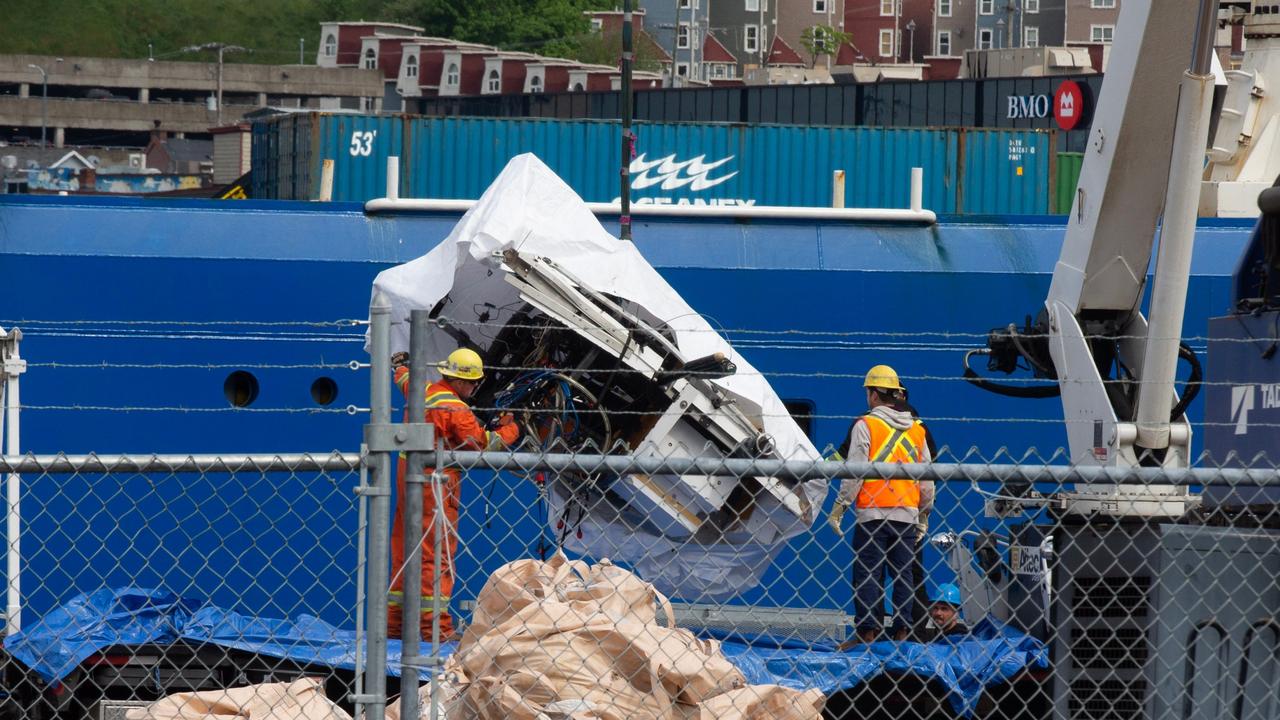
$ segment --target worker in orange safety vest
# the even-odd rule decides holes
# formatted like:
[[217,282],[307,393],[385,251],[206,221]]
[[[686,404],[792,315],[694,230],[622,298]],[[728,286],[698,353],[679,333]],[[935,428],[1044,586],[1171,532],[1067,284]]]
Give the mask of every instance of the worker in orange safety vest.
[[[842,536],[842,519],[849,506],[855,506],[857,519],[853,540],[854,559],[853,576],[857,641],[872,642],[880,635],[886,574],[893,586],[891,635],[898,640],[906,639],[912,620],[912,596],[915,586],[912,566],[920,525],[926,521],[933,504],[934,484],[907,479],[847,478],[842,481],[837,500],[827,522]],[[896,372],[887,365],[877,365],[868,371],[864,384],[869,412],[853,425],[848,460],[852,462],[918,463],[931,461],[925,428],[910,412],[902,409],[903,389]]]
[[[520,433],[510,414],[504,414],[494,431],[485,430],[466,402],[483,378],[483,364],[479,355],[471,349],[461,348],[452,352],[445,361],[436,365],[442,379],[428,384],[425,390],[425,422],[434,425],[437,441],[442,449],[494,450],[514,444]],[[440,615],[440,637],[448,641],[455,632],[452,619],[447,610],[454,585],[453,563],[458,547],[457,529],[459,514],[461,477],[457,469],[447,468],[443,495],[444,513],[446,518],[445,539],[441,546],[444,557],[435,556],[434,516],[436,512],[436,494],[430,484],[424,485],[422,554],[420,631],[422,639],[430,641],[433,620],[434,584],[438,572],[440,581],[439,605],[445,609]],[[390,637],[401,638],[403,623],[405,545],[403,513],[396,512],[392,536],[391,555],[393,579],[389,595],[388,632]],[[408,396],[410,375],[406,353],[397,353],[392,358],[396,385]],[[402,453],[399,461],[397,487],[398,498],[405,498],[406,456]],[[428,478],[435,469],[426,467],[423,472]]]

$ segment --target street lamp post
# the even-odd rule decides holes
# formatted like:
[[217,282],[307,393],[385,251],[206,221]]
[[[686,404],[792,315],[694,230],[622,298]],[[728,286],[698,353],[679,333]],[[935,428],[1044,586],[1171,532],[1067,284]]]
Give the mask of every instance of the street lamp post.
[[1007,23],[1003,18],[996,21],[997,31],[997,49],[1001,49],[1007,45],[1007,39],[1005,36],[1005,31]]
[[221,127],[222,121],[223,91],[223,66],[224,52],[248,52],[249,50],[243,47],[224,43],[204,43],[206,44],[184,47],[180,52],[195,52],[207,50],[217,50],[216,101],[216,123]]
[[47,71],[41,66],[34,64],[28,64],[28,67],[39,71],[42,77],[42,109],[41,132],[41,148],[47,147],[47,81]]
[[909,34],[909,58],[910,64],[914,65],[914,32],[917,26],[913,18],[907,22],[907,27]]

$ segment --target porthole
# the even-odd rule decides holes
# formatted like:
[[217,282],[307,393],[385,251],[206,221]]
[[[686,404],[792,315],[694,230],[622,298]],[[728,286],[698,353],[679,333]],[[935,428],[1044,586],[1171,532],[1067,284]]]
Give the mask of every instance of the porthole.
[[223,389],[225,398],[232,406],[241,408],[248,407],[257,399],[259,392],[259,383],[254,375],[246,371],[235,371],[226,377]]
[[315,403],[322,406],[326,406],[332,404],[336,399],[338,395],[338,387],[336,382],[330,377],[320,377],[313,382],[310,389],[311,395]]

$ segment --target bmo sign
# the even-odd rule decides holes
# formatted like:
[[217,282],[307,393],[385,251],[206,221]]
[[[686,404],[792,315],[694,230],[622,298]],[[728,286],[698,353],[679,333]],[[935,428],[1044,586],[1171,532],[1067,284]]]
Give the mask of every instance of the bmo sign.
[[1050,98],[1042,93],[1037,95],[1017,96],[1012,95],[1007,97],[1007,119],[1045,118],[1049,116],[1050,110]]
[[1083,89],[1076,81],[1066,80],[1061,83],[1053,94],[1011,95],[1007,97],[1006,118],[1010,120],[1027,119],[1045,119],[1052,117],[1060,129],[1072,130],[1081,124],[1085,110]]
[[1083,92],[1078,83],[1069,80],[1061,83],[1054,94],[1054,117],[1059,127],[1064,130],[1072,130],[1080,124],[1084,111]]

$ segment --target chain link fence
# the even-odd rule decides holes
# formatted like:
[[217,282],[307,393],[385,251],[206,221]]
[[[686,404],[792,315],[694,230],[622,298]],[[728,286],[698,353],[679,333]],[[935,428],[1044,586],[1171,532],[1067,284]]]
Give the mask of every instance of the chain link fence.
[[[517,356],[489,368],[503,382],[472,399],[483,440],[459,443],[436,423],[408,422],[437,409],[428,393],[409,392],[403,422],[393,422],[392,374],[408,388],[428,387],[426,349],[411,340],[408,371],[393,374],[385,308],[372,307],[370,419],[360,453],[275,456],[32,456],[3,458],[0,472],[10,474],[9,614],[0,716],[76,718],[264,717],[581,718],[1066,718],[1085,720],[1194,717],[1280,719],[1280,471],[1266,458],[1201,459],[1191,468],[1073,466],[1062,451],[1045,457],[938,450],[927,463],[849,462],[784,449],[713,392],[698,394],[697,376],[665,379],[676,401],[655,410],[626,370],[563,371]],[[521,435],[514,445],[490,441],[509,412]],[[627,438],[662,431],[671,443],[645,446]],[[907,493],[910,503],[878,503],[876,492]],[[837,489],[858,480],[840,517]],[[402,693],[398,678],[417,676],[419,690]],[[605,396],[629,399],[605,410]]]

